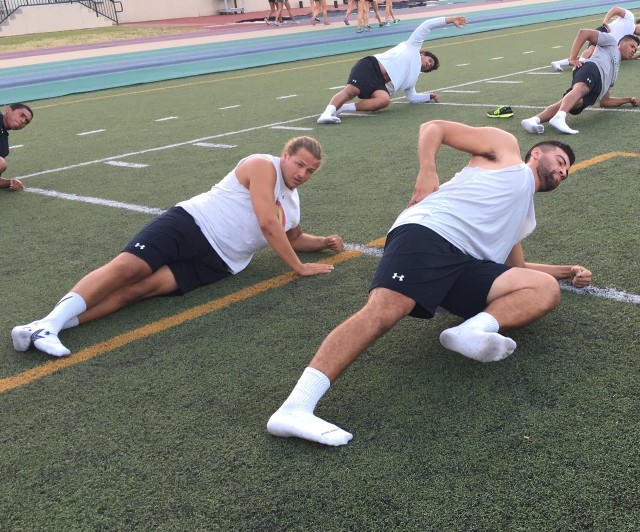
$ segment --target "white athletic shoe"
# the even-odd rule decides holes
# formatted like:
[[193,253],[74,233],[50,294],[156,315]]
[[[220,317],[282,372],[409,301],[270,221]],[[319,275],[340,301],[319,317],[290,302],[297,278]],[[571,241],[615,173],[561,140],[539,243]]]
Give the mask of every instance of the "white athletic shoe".
[[544,126],[536,121],[534,118],[530,118],[521,121],[521,125],[524,129],[530,133],[535,134],[544,134]]
[[31,339],[32,335],[36,329],[36,321],[26,325],[19,325],[13,328],[11,332],[11,336],[14,349],[20,352],[24,352],[28,350],[31,344]]
[[564,118],[560,116],[556,115],[549,122],[549,124],[562,133],[574,135],[580,132],[571,128],[567,125]]
[[36,348],[41,351],[52,356],[59,357],[67,356],[71,354],[70,350],[65,347],[60,341],[57,335],[44,328],[38,328],[31,334],[31,340]]
[[563,68],[560,64],[560,62],[554,61],[552,63],[551,61],[551,66],[555,71],[559,72],[563,72]]
[[328,115],[330,116],[324,115],[322,115],[318,118],[317,123],[320,124],[339,124],[341,123],[341,119],[336,116]]

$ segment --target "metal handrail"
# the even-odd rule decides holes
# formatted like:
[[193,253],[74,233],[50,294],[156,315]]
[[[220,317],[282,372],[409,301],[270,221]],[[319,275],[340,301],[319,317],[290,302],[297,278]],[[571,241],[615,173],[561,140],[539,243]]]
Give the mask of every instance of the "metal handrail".
[[97,14],[95,16],[102,16],[118,24],[118,18],[117,14],[123,12],[122,3],[117,0],[0,0],[0,24],[8,19],[14,12],[23,7],[38,6],[65,3],[71,4],[78,3],[86,7]]

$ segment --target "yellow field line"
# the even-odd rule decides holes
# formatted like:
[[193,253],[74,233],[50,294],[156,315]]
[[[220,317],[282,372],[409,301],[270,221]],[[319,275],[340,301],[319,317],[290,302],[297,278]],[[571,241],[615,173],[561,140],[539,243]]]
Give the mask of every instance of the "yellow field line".
[[[295,273],[290,272],[271,279],[266,280],[218,299],[214,300],[114,337],[84,349],[68,357],[49,361],[43,364],[10,377],[0,379],[0,393],[22,386],[66,368],[89,360],[129,344],[180,325],[186,322],[217,311],[273,289],[287,285],[298,277]],[[640,157],[640,153],[611,152],[597,156],[591,159],[575,164],[572,168],[572,173],[617,157]],[[323,263],[335,265],[363,255],[362,251],[350,250],[319,261]],[[384,247],[385,236],[367,244],[368,247]]]
[[[68,357],[53,360],[8,378],[0,379],[0,393],[19,387],[63,369],[89,360],[98,356],[134,342],[219,310],[258,295],[272,289],[281,287],[300,277],[294,273],[290,272],[274,278],[266,280],[223,297],[195,307],[117,336],[84,349]],[[363,252],[352,250],[318,261],[329,264],[337,264],[364,254]]]
[[580,170],[606,161],[616,157],[640,157],[640,153],[611,152],[610,152],[595,157],[586,161],[580,163],[574,164],[571,168],[571,173],[573,173]]

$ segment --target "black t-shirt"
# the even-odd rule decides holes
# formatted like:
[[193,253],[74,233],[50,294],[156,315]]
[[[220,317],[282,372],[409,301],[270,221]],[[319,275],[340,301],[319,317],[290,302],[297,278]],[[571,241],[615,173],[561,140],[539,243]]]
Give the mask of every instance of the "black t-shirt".
[[5,128],[2,120],[0,117],[0,157],[6,158],[9,153],[9,139],[8,141],[9,136],[8,132]]

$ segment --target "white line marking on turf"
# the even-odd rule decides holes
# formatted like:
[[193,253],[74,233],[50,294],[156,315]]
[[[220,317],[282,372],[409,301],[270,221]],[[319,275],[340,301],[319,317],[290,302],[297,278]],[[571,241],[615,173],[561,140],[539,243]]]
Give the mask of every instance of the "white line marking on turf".
[[[49,174],[101,163],[110,160],[115,160],[179,147],[186,146],[209,140],[251,132],[273,127],[273,126],[299,122],[310,119],[315,119],[319,116],[316,114],[296,118],[285,121],[238,130],[173,144],[160,146],[99,159],[41,171],[14,177],[20,180],[36,176]],[[547,64],[544,66],[494,77],[476,80],[452,86],[435,89],[434,92],[450,89],[455,89],[476,84],[517,75],[525,74],[536,71],[549,68]],[[638,109],[603,108],[587,108],[586,111],[614,112],[639,112]],[[542,109],[544,107],[536,106],[517,106],[511,105],[512,108]],[[467,105],[465,104],[454,104],[441,102],[437,105]],[[470,104],[477,107],[491,105],[489,104]],[[395,102],[406,98],[404,96],[393,100]],[[374,115],[359,115],[357,116],[375,116]]]
[[164,212],[164,210],[160,209],[127,203],[91,197],[81,196],[42,189],[38,188],[28,187],[25,191],[41,195],[68,200],[100,205],[110,207],[114,207],[132,211],[140,212],[149,214],[158,215]]
[[528,75],[562,75],[562,72],[552,72],[548,71],[550,72],[532,72],[526,74]]
[[344,88],[344,86],[334,86],[336,87],[331,87],[326,90],[340,90]]
[[138,168],[143,168],[148,166],[147,164],[137,163],[130,163],[122,161],[106,161],[105,164],[106,164],[119,167]]
[[504,59],[504,57],[493,57],[495,58],[490,58],[491,61]]
[[444,90],[440,92],[451,93],[456,93],[471,94],[475,94],[480,93],[480,91],[474,90]]
[[100,130],[96,130],[84,132],[82,132],[75,135],[80,136],[90,135],[106,131],[106,129],[98,129]]
[[568,291],[580,294],[584,294],[622,302],[625,302],[633,304],[640,305],[640,296],[638,295],[628,293],[609,288],[599,288],[591,286],[588,286],[584,288],[577,288],[567,282],[562,281],[560,285],[562,289]]
[[179,118],[176,116],[167,116],[169,117],[165,117],[153,120],[156,122],[160,122],[164,121],[173,120]]
[[274,126],[270,129],[290,130],[301,131],[311,131],[314,129],[312,128],[304,127],[284,126]]
[[[505,103],[466,103],[444,102],[439,102],[437,106],[449,106],[472,107],[493,107],[503,105]],[[623,112],[640,113],[640,109],[636,108],[595,108],[589,107],[583,111],[586,112]],[[534,110],[545,109],[541,106],[511,105],[512,109],[529,109]],[[392,103],[397,104],[405,104],[410,105],[408,101],[402,101],[392,100]],[[447,89],[436,89],[433,91],[443,92]],[[400,100],[404,100],[404,96],[397,99]]]
[[228,106],[219,108],[219,110],[224,110],[236,108],[241,107],[241,105],[231,105],[233,106]]
[[295,95],[290,95],[282,96],[275,98],[278,100],[287,99],[297,97],[297,95],[293,94]]
[[10,147],[10,151],[11,149],[15,149],[20,148],[25,146],[23,145],[13,145],[11,146]]
[[523,55],[535,53],[535,51],[526,51],[522,53],[524,54]]
[[464,63],[462,64],[458,64],[455,66],[460,67],[468,66],[471,64],[469,63]]
[[378,257],[382,257],[383,253],[383,249],[367,246],[356,244],[345,244],[345,250],[354,250],[362,252],[366,255]]
[[46,170],[16,177],[14,178],[20,180],[36,176],[50,174],[101,163],[111,160],[116,160],[159,151],[163,151],[174,148],[192,145],[214,139],[242,134],[270,128],[274,126],[294,123],[310,119],[315,119],[320,115],[314,114],[279,122],[228,132],[168,145],[160,146],[113,156],[104,158]]
[[497,84],[519,84],[523,83],[522,81],[506,80],[490,80],[486,82],[488,83]]
[[564,47],[561,45],[555,45],[557,46],[553,46],[552,49],[556,49]]
[[224,144],[206,143],[203,142],[199,143],[195,143],[194,145],[196,146],[210,148],[223,148],[228,149],[235,148],[238,146],[236,145]]

